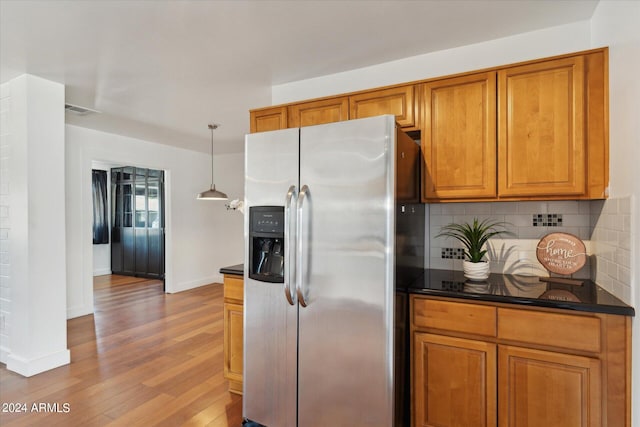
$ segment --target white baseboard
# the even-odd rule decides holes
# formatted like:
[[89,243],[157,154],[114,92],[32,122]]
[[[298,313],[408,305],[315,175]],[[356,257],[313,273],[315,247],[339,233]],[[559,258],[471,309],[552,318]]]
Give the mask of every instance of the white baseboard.
[[92,314],[94,313],[94,309],[93,305],[91,306],[83,306],[67,308],[67,320],[87,315]]
[[105,268],[101,269],[98,269],[93,271],[93,276],[111,275],[112,274],[112,270],[109,268]]
[[166,290],[167,293],[175,293],[184,291],[196,288],[202,286],[214,283],[223,283],[223,279],[222,275],[216,275],[192,281],[180,283],[170,289],[168,287]]
[[30,377],[39,373],[47,371],[70,363],[70,351],[67,349],[33,359],[26,359],[10,353],[7,356],[6,366],[8,370],[15,372],[26,377]]

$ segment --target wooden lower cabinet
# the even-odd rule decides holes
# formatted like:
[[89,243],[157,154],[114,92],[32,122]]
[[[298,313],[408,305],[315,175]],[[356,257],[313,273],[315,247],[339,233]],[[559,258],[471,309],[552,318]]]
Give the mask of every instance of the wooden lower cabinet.
[[470,303],[463,300],[412,295],[411,299],[412,367],[412,423],[418,427],[488,426],[513,427],[555,427],[630,426],[631,402],[630,396],[631,342],[631,319],[625,316],[530,307],[522,308],[515,305],[492,303]]
[[547,427],[602,426],[601,409],[601,364],[599,359],[511,346],[499,346],[498,362],[500,426],[543,426]]
[[242,385],[243,381],[243,276],[224,275],[224,281],[224,376],[229,382],[229,391],[238,394],[242,394],[243,389]]
[[416,384],[414,398],[415,426],[448,426],[483,427],[496,425],[496,344],[479,341],[417,332],[414,336],[414,363],[415,371],[413,377]]

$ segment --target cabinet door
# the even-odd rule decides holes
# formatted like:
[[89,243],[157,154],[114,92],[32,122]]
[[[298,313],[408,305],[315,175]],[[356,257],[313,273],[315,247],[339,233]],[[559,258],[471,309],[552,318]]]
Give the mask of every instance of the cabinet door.
[[585,166],[586,160],[584,130],[584,70],[583,57],[573,57],[505,69],[498,72],[499,172],[499,197],[538,196],[562,196],[581,195],[585,193]]
[[497,196],[496,177],[496,72],[484,73],[432,82],[422,85],[423,130],[422,146],[426,167],[424,175],[423,198],[429,200],[476,198],[493,198]]
[[477,426],[496,426],[496,345],[492,343],[417,332],[414,337],[414,363],[413,390],[414,426],[437,426],[441,427],[458,426],[470,427]]
[[405,133],[398,128],[396,131],[397,139],[396,168],[396,199],[401,202],[408,203],[418,203],[420,200],[420,166],[419,145]]
[[265,109],[250,111],[250,132],[252,133],[276,130],[287,128],[287,107],[274,107]]
[[601,376],[599,360],[585,357],[510,346],[499,346],[499,396],[499,418],[501,427],[512,426],[581,427],[602,425],[601,414]]
[[371,91],[355,95],[349,96],[350,119],[364,118],[386,114],[392,114],[396,116],[396,121],[399,125],[407,130],[415,129],[414,85],[408,85],[394,88]]
[[[224,303],[224,375],[230,382],[230,390],[236,392],[242,393],[243,367],[243,306],[239,304],[228,303]],[[236,389],[239,385],[240,389]]]
[[315,125],[341,121],[349,120],[349,106],[347,97],[342,97],[309,102],[292,105],[288,107],[288,121],[289,127],[297,127]]

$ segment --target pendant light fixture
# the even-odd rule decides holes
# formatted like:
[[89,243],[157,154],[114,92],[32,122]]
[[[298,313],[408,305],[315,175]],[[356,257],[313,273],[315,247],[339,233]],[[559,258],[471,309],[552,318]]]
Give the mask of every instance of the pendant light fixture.
[[214,168],[213,145],[213,131],[218,128],[219,125],[215,124],[208,124],[208,127],[211,131],[211,185],[210,189],[205,191],[198,194],[197,199],[202,200],[228,200],[228,196],[224,193],[216,190],[214,182]]

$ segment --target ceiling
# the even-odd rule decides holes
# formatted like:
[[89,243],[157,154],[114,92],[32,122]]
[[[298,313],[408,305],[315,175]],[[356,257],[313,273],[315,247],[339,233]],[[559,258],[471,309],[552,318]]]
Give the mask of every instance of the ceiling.
[[210,133],[206,124],[213,122],[222,125],[215,131],[216,153],[242,152],[244,136],[249,130],[248,109],[270,105],[271,86],[363,67],[394,60],[591,18],[599,0],[397,0],[393,1],[355,0],[326,1],[212,0],[189,1],[169,0],[18,1],[0,0],[0,78],[3,83],[25,73],[66,84],[66,102],[98,110],[100,114],[79,116],[67,112],[67,123],[204,152],[210,151]]

